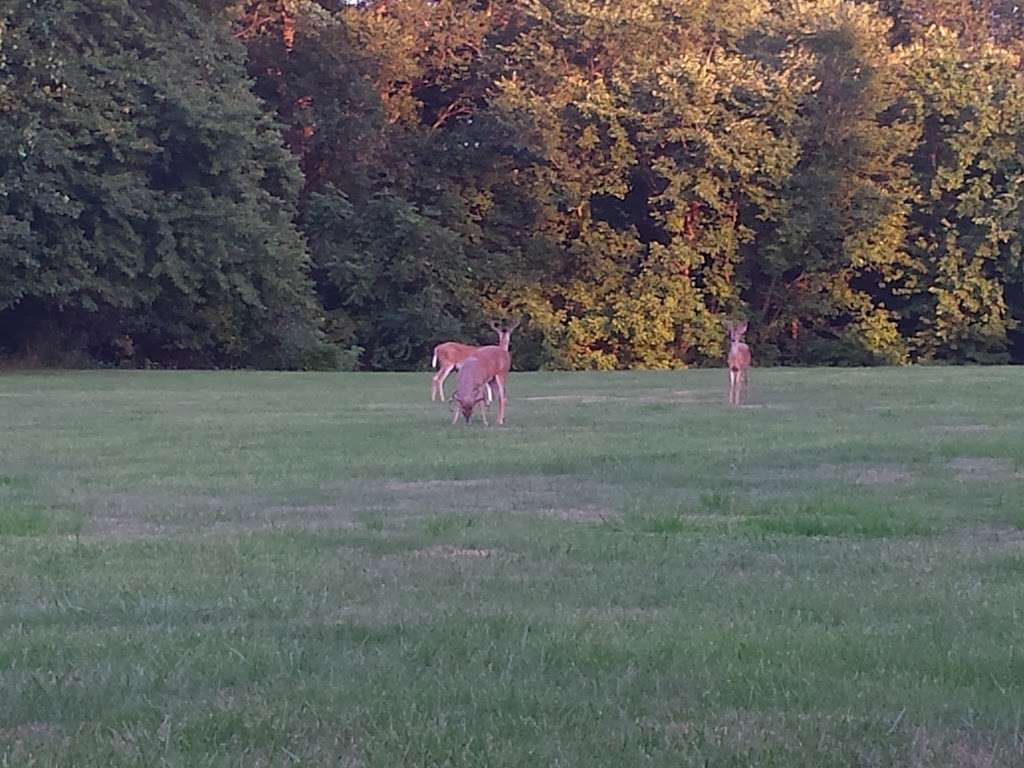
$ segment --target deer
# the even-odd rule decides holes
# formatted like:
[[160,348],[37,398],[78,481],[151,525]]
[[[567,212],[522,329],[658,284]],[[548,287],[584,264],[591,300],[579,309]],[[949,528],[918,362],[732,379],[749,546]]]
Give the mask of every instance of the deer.
[[747,373],[751,363],[751,354],[749,346],[742,339],[748,327],[747,321],[737,325],[731,321],[724,321],[730,340],[730,347],[728,355],[728,362],[730,382],[729,389],[729,405],[739,405],[743,390],[747,383]]
[[484,403],[480,411],[485,426],[487,426],[486,405],[490,401],[489,388],[493,384],[497,394],[498,404],[497,425],[504,425],[506,401],[506,384],[511,362],[510,354],[506,346],[492,346],[479,347],[469,356],[464,359],[458,371],[456,389],[452,396],[453,408],[452,426],[456,424],[460,414],[464,417],[465,423],[469,424],[474,410],[478,404]]
[[[432,367],[439,371],[432,377],[431,400],[439,399],[442,403],[445,399],[443,385],[445,380],[453,370],[458,370],[464,360],[474,353],[480,347],[463,344],[459,342],[444,342],[435,346],[432,363]],[[491,321],[489,325],[498,335],[498,341],[497,345],[507,351],[511,334],[519,325],[521,321],[516,321],[505,328],[496,321]],[[491,402],[491,393],[489,385],[487,391],[487,403]]]

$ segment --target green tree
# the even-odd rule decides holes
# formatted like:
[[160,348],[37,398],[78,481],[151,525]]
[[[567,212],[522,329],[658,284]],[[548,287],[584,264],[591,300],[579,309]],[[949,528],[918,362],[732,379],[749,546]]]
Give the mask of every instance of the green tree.
[[723,351],[719,315],[743,308],[736,268],[755,235],[751,225],[773,207],[772,198],[796,158],[787,129],[800,92],[806,87],[790,61],[772,67],[747,54],[741,46],[758,30],[766,12],[764,4],[732,3],[719,7],[639,0],[614,4],[563,0],[527,2],[522,34],[509,49],[509,70],[500,82],[495,106],[510,115],[528,115],[527,134],[531,160],[519,180],[545,206],[537,226],[558,252],[543,282],[520,289],[535,323],[544,331],[551,365],[577,367],[670,367],[718,358]]
[[317,286],[333,340],[360,353],[360,365],[371,368],[415,368],[429,364],[431,347],[445,337],[477,338],[485,315],[499,308],[498,290],[510,274],[523,275],[529,267],[522,233],[530,231],[535,205],[507,184],[519,150],[512,127],[486,108],[486,93],[494,62],[500,57],[495,40],[508,26],[508,18],[490,5],[461,2],[387,2],[332,9],[325,3],[260,0],[243,4],[237,16],[237,32],[246,40],[257,91],[277,111],[305,174],[301,224],[311,248]]
[[936,27],[906,51],[908,82],[917,101],[923,133],[912,159],[918,195],[911,218],[908,247],[916,257],[913,287],[906,309],[908,333],[912,333],[919,356],[962,362],[1006,362],[1010,351],[1008,334],[1024,317],[1020,298],[1013,307],[1008,296],[1018,296],[1021,283],[1021,237],[1024,231],[1024,84],[1017,56],[989,44],[966,52],[954,32]]
[[243,70],[243,49],[231,40],[228,25],[215,7],[179,0],[139,2],[124,0],[17,0],[7,8],[0,85],[11,95],[0,108],[0,268],[6,279],[0,291],[0,342],[12,350],[29,351],[38,339],[84,349],[101,358],[180,365],[239,365],[294,366],[328,363],[330,355],[318,332],[318,310],[311,295],[304,244],[293,223],[300,180],[297,167],[281,143],[279,129],[261,110]]
[[[888,363],[920,356],[965,359],[955,326],[976,326],[982,307],[994,318],[985,333],[1002,341],[974,360],[1004,349],[1013,322],[1015,179],[1008,155],[994,175],[969,164],[963,182],[988,184],[998,201],[1000,255],[987,261],[939,258],[932,252],[950,201],[930,200],[921,161],[930,145],[927,68],[893,41],[924,38],[929,24],[957,22],[956,55],[976,57],[1015,24],[1011,9],[996,2],[976,3],[957,17],[955,3],[884,2],[885,15],[868,3],[828,0],[680,4],[663,0],[530,0],[526,2],[376,0],[336,10],[329,3],[264,2],[265,34],[279,52],[253,68],[288,80],[262,91],[306,110],[294,130],[312,198],[303,220],[317,263],[318,286],[340,340],[365,346],[364,365],[413,367],[442,335],[471,333],[482,313],[511,308],[530,313],[535,342],[526,359],[554,367],[665,367],[718,360],[722,353],[722,315],[750,316],[759,362]],[[946,235],[976,255],[967,221],[955,221]],[[332,89],[370,83],[374,96],[334,100]],[[314,9],[297,17],[290,49],[282,9]],[[992,101],[982,107],[992,119],[1010,120]]]
[[902,97],[900,61],[886,42],[890,22],[870,8],[839,0],[819,0],[813,3],[781,4],[768,29],[784,55],[799,56],[802,68],[815,85],[800,100],[792,127],[800,156],[776,199],[774,216],[760,226],[756,251],[745,263],[746,297],[755,311],[753,338],[763,361],[864,364],[902,362],[908,358],[908,346],[900,334],[892,296],[899,293],[912,259],[902,248],[911,193],[907,160],[919,132],[908,103]]

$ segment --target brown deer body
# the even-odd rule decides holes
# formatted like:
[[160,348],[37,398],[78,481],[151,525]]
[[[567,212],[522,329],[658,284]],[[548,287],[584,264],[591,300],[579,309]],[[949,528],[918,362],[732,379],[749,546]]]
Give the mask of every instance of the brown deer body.
[[448,375],[454,370],[479,347],[455,342],[445,342],[435,346],[433,356],[432,367],[439,370],[432,378],[431,395],[431,401],[437,399],[444,401],[443,384]]
[[486,346],[477,349],[461,363],[458,373],[456,390],[453,396],[453,425],[457,422],[460,413],[468,424],[477,405],[482,404],[481,413],[485,426],[487,425],[486,408],[488,388],[493,384],[498,400],[498,425],[503,425],[506,405],[506,384],[511,362],[509,351],[501,346]]
[[728,355],[728,362],[730,382],[729,393],[729,404],[734,405],[739,405],[747,382],[747,373],[751,363],[751,355],[749,346],[741,340],[748,327],[747,321],[738,325],[726,320],[725,326],[729,333],[730,341],[730,347]]
[[[431,400],[437,399],[443,402],[444,398],[443,382],[453,370],[457,370],[468,357],[481,347],[469,345],[458,342],[443,342],[434,347],[432,366],[439,371],[432,377]],[[498,346],[508,350],[511,333],[519,326],[519,320],[505,328],[493,320],[490,324],[498,335]],[[490,402],[490,391],[488,387],[488,402]]]

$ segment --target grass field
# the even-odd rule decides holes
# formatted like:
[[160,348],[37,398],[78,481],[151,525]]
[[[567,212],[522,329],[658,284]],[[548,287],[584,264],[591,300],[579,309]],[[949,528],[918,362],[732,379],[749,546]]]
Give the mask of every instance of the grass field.
[[512,374],[507,427],[449,427],[447,408],[428,402],[429,374],[100,373],[4,375],[0,383],[0,766],[779,766],[1024,766],[1024,368],[912,368],[867,370],[755,370],[749,407],[725,406],[725,371],[600,374]]

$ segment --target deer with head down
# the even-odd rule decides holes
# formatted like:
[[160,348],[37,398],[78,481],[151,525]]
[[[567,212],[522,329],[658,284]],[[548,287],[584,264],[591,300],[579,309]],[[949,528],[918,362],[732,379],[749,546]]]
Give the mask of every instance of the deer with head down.
[[739,404],[745,387],[747,383],[747,373],[751,363],[751,354],[749,346],[742,340],[749,323],[745,321],[737,325],[731,321],[725,320],[724,324],[729,334],[730,340],[730,347],[727,360],[729,369],[730,384],[729,389],[729,403],[734,406]]
[[[435,346],[433,356],[432,367],[439,370],[432,378],[431,401],[437,399],[443,402],[445,398],[443,387],[444,381],[453,370],[458,370],[464,360],[482,347],[468,345],[458,342],[444,342]],[[496,321],[491,321],[490,326],[498,335],[497,345],[507,351],[511,334],[519,324],[518,322],[506,328]],[[492,399],[488,387],[488,402]]]
[[477,405],[482,405],[481,412],[483,423],[487,426],[486,406],[490,399],[489,392],[492,385],[498,398],[498,425],[504,425],[507,390],[507,379],[510,368],[511,358],[508,349],[508,338],[519,325],[519,320],[501,329],[495,327],[503,344],[480,347],[462,361],[458,373],[456,390],[453,396],[453,425],[457,422],[460,413],[468,424]]

